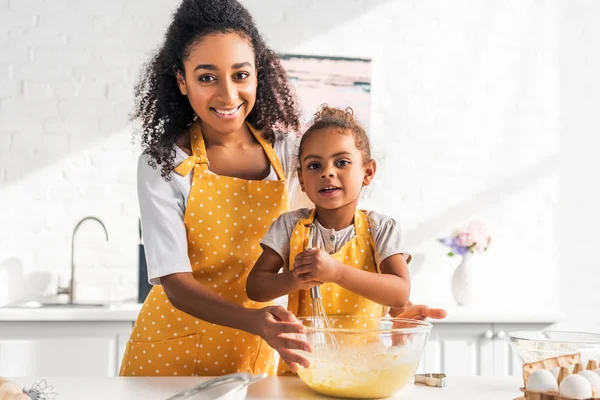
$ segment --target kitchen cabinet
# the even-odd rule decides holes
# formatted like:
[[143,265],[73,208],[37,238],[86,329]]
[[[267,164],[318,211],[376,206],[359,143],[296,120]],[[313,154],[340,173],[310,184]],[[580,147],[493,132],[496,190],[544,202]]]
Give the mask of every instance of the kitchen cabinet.
[[[141,304],[125,304],[102,308],[85,308],[69,307],[46,309],[0,308],[0,376],[67,376],[110,377],[118,375],[123,353],[135,320],[141,308]],[[432,321],[433,328],[418,372],[441,372],[454,376],[520,376],[521,365],[506,340],[509,331],[547,329],[562,318],[562,314],[552,310],[546,311],[540,309],[533,313],[486,309],[448,308],[448,317],[441,321]]]
[[18,321],[9,323],[0,323],[0,376],[117,376],[127,340],[132,329],[132,321],[93,322],[89,321],[31,322]]
[[436,323],[433,328],[421,363],[417,372],[440,372],[455,376],[520,376],[522,364],[517,355],[513,351],[508,342],[508,332],[522,330],[539,330],[548,329],[552,324],[544,323]]

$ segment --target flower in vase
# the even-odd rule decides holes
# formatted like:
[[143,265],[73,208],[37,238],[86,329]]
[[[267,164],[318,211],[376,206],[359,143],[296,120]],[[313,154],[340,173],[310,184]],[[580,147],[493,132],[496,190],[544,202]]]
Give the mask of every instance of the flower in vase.
[[439,239],[441,243],[449,247],[452,250],[447,254],[450,256],[459,255],[463,256],[470,253],[483,253],[489,247],[491,240],[491,236],[489,235],[485,226],[481,221],[473,221],[468,224],[454,230],[451,236]]

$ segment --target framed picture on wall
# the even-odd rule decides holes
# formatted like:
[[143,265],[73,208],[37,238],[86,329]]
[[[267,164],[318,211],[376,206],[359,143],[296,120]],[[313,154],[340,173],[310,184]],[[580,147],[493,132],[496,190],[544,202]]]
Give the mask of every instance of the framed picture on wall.
[[294,87],[302,108],[303,125],[310,122],[320,105],[324,103],[341,108],[350,107],[354,110],[355,117],[359,120],[368,132],[370,119],[371,69],[371,60],[367,59],[290,54],[279,54],[282,63]]

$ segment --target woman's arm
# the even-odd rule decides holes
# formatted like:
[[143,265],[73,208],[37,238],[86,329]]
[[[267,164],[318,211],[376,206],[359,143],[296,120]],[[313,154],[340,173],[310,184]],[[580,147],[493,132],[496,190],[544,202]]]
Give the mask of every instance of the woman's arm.
[[161,282],[165,293],[170,301],[176,308],[201,320],[242,330],[255,334],[259,334],[258,328],[253,323],[250,310],[231,302],[208,290],[193,278],[192,273],[175,273],[173,274],[161,277]]
[[292,271],[301,282],[314,281],[333,282],[352,292],[382,305],[397,308],[403,308],[408,301],[410,293],[410,282],[408,266],[402,254],[396,254],[385,259],[380,266],[381,274],[366,271],[351,267],[336,260],[323,250],[317,249],[311,249],[297,255],[295,262],[295,267]]
[[300,349],[310,351],[307,343],[282,334],[291,333],[302,333],[304,329],[290,312],[279,306],[272,306],[259,309],[248,309],[226,300],[203,287],[200,283],[196,281],[191,273],[175,273],[161,278],[164,291],[172,304],[181,311],[208,322],[241,330],[260,336],[279,353],[283,360],[295,369],[295,363],[299,363],[304,366],[308,366],[308,361],[291,349]]
[[429,306],[421,304],[417,305],[412,304],[409,300],[404,308],[393,308],[389,310],[389,314],[391,317],[398,318],[412,319],[423,320],[427,318],[438,319],[442,319],[446,318],[447,314],[447,310],[440,308],[430,308]]

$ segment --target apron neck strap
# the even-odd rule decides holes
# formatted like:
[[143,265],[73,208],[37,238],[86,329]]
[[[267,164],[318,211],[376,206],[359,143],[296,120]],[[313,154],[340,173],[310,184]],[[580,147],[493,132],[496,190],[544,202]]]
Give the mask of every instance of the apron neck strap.
[[[366,212],[356,209],[354,217],[354,224],[355,232],[356,236],[371,237],[368,219]],[[309,216],[299,221],[300,224],[304,225],[305,229],[304,244],[304,249],[308,248],[310,244],[310,235],[312,230],[314,226],[314,221],[316,214],[316,208],[313,208]]]
[[[192,125],[190,129],[190,139],[193,154],[199,161],[203,170],[208,170],[209,162],[207,156],[205,143],[201,129],[199,120],[196,120]],[[250,124],[246,122],[246,126],[262,147],[279,179],[284,181],[285,175],[281,163],[270,143],[263,137],[261,133]]]
[[250,123],[246,122],[247,127],[261,145],[280,181],[281,180],[285,180],[285,175],[281,163],[274,150],[270,143],[263,137],[261,132],[252,126]]

